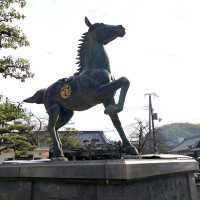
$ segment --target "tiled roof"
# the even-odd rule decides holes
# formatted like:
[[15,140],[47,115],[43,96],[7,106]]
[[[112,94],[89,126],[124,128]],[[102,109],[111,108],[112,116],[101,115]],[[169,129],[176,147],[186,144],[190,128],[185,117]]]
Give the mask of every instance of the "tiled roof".
[[183,142],[182,142],[175,147],[171,150],[169,151],[171,152],[175,152],[188,150],[196,148],[200,145],[200,135],[198,136],[196,136],[184,139]]

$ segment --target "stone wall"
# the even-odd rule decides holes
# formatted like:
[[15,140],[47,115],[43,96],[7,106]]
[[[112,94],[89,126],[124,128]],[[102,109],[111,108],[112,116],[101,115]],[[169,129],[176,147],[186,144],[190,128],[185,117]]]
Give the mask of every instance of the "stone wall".
[[200,198],[200,184],[197,184],[197,194],[198,198],[197,199],[199,200]]
[[127,160],[97,161],[88,161],[64,162],[66,161],[54,162],[51,161],[43,162],[36,161],[32,162],[8,162],[0,166],[0,200],[134,200],[197,200],[196,190],[192,173],[199,167],[193,159],[181,160],[174,159],[168,160],[164,159],[146,160],[134,160]]

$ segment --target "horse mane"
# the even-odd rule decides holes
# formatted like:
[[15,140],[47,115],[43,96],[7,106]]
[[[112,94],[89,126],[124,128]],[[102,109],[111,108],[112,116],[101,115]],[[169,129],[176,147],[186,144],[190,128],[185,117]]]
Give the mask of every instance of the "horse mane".
[[77,57],[76,59],[78,60],[76,63],[78,66],[77,72],[74,74],[77,74],[81,73],[83,69],[85,66],[85,64],[82,58],[84,58],[85,52],[86,54],[86,50],[85,46],[86,48],[87,38],[88,32],[86,32],[82,34],[81,39],[78,40],[82,43],[78,44]]

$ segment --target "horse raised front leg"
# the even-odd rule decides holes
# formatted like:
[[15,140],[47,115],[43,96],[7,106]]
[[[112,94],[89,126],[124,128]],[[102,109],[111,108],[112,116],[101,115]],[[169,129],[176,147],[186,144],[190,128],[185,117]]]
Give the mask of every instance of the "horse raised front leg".
[[64,156],[62,148],[60,144],[60,142],[55,127],[59,117],[60,109],[58,105],[55,104],[53,105],[49,108],[48,109],[47,111],[49,115],[48,130],[49,133],[53,143],[53,158],[64,158]]
[[115,92],[120,88],[121,89],[120,92],[119,99],[117,104],[110,104],[105,107],[105,109],[104,113],[109,115],[112,114],[117,113],[123,110],[125,100],[127,92],[128,89],[130,84],[128,79],[124,77],[123,77],[119,79],[111,82],[111,83],[104,85],[98,90],[98,96],[101,98],[107,99],[106,98],[111,96],[112,93],[114,97]]

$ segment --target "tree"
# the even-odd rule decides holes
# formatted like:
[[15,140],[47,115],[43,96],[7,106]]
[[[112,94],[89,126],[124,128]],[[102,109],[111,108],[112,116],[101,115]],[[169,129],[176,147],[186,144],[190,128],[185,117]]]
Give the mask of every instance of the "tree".
[[[23,8],[26,4],[26,0],[0,0],[0,48],[3,49],[16,49],[20,47],[27,46],[29,46],[29,42],[27,39],[26,35],[25,35],[20,27],[16,25],[16,21],[22,20],[26,17],[18,11],[17,8],[19,9]],[[0,72],[4,78],[10,77],[13,78],[21,80],[24,83],[25,79],[33,77],[33,75],[30,70],[30,65],[27,59],[21,58],[14,59],[12,56],[3,56],[0,60]]]
[[2,150],[6,148],[11,148],[15,150],[16,157],[18,158],[23,155],[23,156],[29,151],[34,149],[36,145],[35,139],[32,133],[33,126],[30,125],[26,123],[26,121],[29,117],[29,116],[25,111],[20,104],[18,104],[11,102],[10,102],[7,97],[5,102],[2,98],[0,104],[0,145]]
[[148,128],[146,124],[142,121],[138,119],[136,119],[136,122],[133,133],[129,136],[130,140],[131,141],[135,141],[135,140],[139,141],[136,143],[138,143],[137,145],[138,151],[140,154],[144,153],[144,151],[145,147],[148,134]]
[[35,147],[35,145],[33,145],[29,142],[27,138],[18,134],[14,134],[16,135],[10,135],[0,136],[0,146],[4,148],[1,148],[1,150],[8,148],[14,149],[15,153],[15,158],[18,159],[23,158],[21,157],[26,157],[28,151],[32,151]]
[[61,139],[62,144],[64,149],[66,148],[67,149],[80,148],[81,145],[80,142],[75,136],[77,132],[76,133],[75,129],[66,129],[66,132],[62,134]]
[[4,101],[2,97],[0,100],[0,124],[3,129],[7,124],[8,122],[21,118],[26,118],[27,116],[21,106],[22,105],[17,105],[13,103],[11,103],[7,97],[5,101]]

